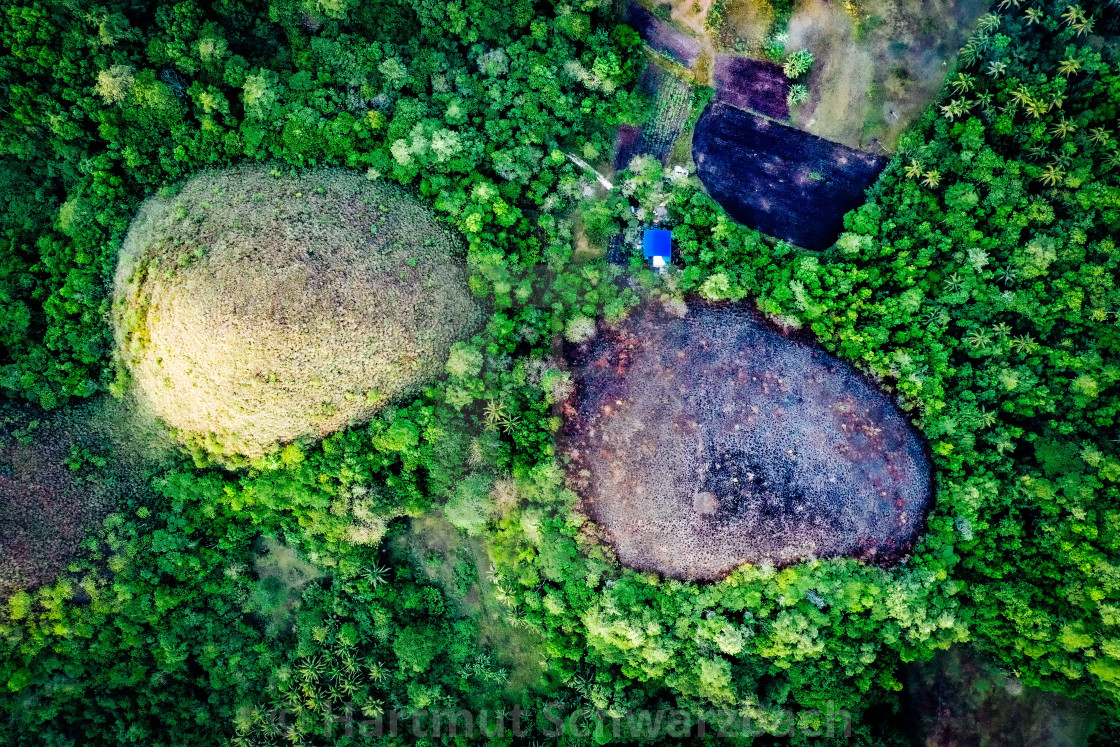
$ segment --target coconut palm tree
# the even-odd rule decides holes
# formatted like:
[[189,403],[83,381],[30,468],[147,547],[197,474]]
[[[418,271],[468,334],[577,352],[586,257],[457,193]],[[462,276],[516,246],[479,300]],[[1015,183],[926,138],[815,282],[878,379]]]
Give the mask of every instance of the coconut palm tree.
[[956,93],[964,93],[972,90],[975,86],[975,80],[973,76],[963,73],[959,73],[957,77],[950,83]]
[[958,273],[954,272],[944,281],[945,288],[950,293],[956,293],[962,290],[964,286],[964,280]]
[[951,99],[949,103],[940,107],[944,116],[951,121],[954,121],[956,117],[963,116],[971,106],[968,101],[961,99]]
[[1031,353],[1038,347],[1038,343],[1028,334],[1024,334],[1012,339],[1010,344],[1017,352],[1024,353]]
[[1111,135],[1103,126],[1090,130],[1090,140],[1097,144],[1105,144],[1111,139]]
[[1051,134],[1063,139],[1078,129],[1075,123],[1063,116],[1059,122],[1051,129]]
[[1020,84],[1018,88],[1010,93],[1011,99],[1025,106],[1032,98],[1030,93],[1025,85]]
[[1081,60],[1074,56],[1072,56],[1060,61],[1058,69],[1059,73],[1068,78],[1071,75],[1079,71],[1082,65]]
[[931,188],[937,187],[940,181],[940,173],[936,170],[930,170],[925,172],[922,183]]
[[1028,25],[1032,25],[1041,22],[1042,18],[1042,15],[1040,11],[1034,8],[1029,8],[1023,13]]
[[[998,28],[1001,22],[1001,17],[996,13],[987,13],[978,20],[977,25],[977,32],[984,35],[989,34]],[[1017,7],[1017,2],[1013,4]]]
[[1079,6],[1071,5],[1066,8],[1061,17],[1066,23],[1066,24],[1071,26],[1084,20],[1085,16],[1083,11]]
[[1040,117],[1051,109],[1054,104],[1047,104],[1040,99],[1030,98],[1025,104],[1025,108],[1030,114],[1036,118]]
[[977,33],[966,42],[959,52],[960,61],[966,66],[970,66],[978,61],[982,52],[988,43],[988,39],[986,35]]
[[992,343],[992,333],[985,329],[977,328],[970,331],[966,336],[964,341],[970,347],[975,350],[981,350],[989,348]]
[[501,423],[505,416],[505,409],[504,405],[501,401],[494,399],[490,399],[487,404],[484,411],[484,415],[487,425],[492,428],[496,428]]
[[1065,173],[1054,164],[1049,164],[1038,179],[1048,186],[1054,187],[1064,179]]
[[916,159],[911,159],[910,163],[906,168],[905,174],[907,178],[916,179],[923,175],[923,165]]
[[991,77],[1000,77],[1006,70],[1008,66],[1006,61],[998,60],[994,60],[989,62],[986,69],[986,73]]
[[362,575],[372,588],[376,588],[386,582],[389,569],[376,564],[365,570]]

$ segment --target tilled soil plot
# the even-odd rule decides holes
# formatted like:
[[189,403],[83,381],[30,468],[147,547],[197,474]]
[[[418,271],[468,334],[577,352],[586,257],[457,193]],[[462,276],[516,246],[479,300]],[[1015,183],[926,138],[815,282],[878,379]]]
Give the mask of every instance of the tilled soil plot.
[[833,244],[843,229],[843,215],[864,202],[864,194],[887,163],[886,158],[853,149],[742,110],[717,100],[708,106],[696,125],[692,150],[699,178],[709,193],[736,220],[765,233],[814,251],[826,248]]
[[923,442],[891,401],[849,366],[807,343],[791,340],[744,306],[713,306],[693,300],[683,318],[649,303],[617,327],[603,326],[593,341],[568,351],[577,387],[565,405],[566,421],[560,445],[570,486],[581,495],[583,510],[599,525],[624,565],[682,579],[716,580],[743,563],[789,564],[808,557],[853,556],[887,562],[902,555],[920,528],[931,494],[930,469]]

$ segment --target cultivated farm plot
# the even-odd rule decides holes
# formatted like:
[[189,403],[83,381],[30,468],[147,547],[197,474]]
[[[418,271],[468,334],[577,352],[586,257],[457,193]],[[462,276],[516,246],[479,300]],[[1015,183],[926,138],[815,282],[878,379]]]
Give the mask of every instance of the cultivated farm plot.
[[642,154],[651,156],[664,163],[681,131],[684,122],[688,114],[692,91],[689,85],[676,76],[662,71],[660,77],[653,111],[642,132],[641,147]]
[[639,88],[652,97],[654,101],[651,113],[647,121],[640,129],[628,126],[620,126],[616,141],[615,169],[622,170],[637,156],[652,156],[664,164],[680,134],[691,104],[692,90],[688,84],[675,75],[654,64],[649,64],[639,82]]
[[559,450],[565,459],[569,484],[583,499],[582,509],[597,523],[625,566],[681,579],[715,580],[744,563],[785,565],[809,557],[853,556],[886,561],[902,555],[920,528],[931,493],[929,465],[921,439],[891,401],[846,364],[811,345],[788,338],[749,308],[691,301],[683,312],[649,302],[617,326],[601,325],[597,338],[567,352],[574,369],[575,393],[564,403],[565,425]]
[[808,249],[819,250],[832,246],[842,229],[844,214],[863,203],[865,190],[874,182],[888,159],[841,145],[717,101],[709,105],[697,124],[693,141],[693,155],[700,179],[708,192],[734,219],[760,231]]
[[649,47],[684,66],[691,68],[700,56],[702,49],[700,42],[659,18],[638,3],[631,1],[626,5],[625,21],[636,30]]

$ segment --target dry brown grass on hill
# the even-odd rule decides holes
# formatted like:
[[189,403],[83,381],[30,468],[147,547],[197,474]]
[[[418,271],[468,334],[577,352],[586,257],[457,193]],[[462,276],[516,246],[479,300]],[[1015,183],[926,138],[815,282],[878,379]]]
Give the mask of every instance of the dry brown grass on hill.
[[390,400],[414,394],[442,372],[452,343],[470,333],[480,322],[480,312],[467,288],[467,275],[454,234],[437,223],[431,211],[399,189],[338,168],[293,176],[274,176],[263,166],[202,173],[186,182],[177,194],[153,197],[143,205],[126,238],[115,280],[113,315],[119,356],[140,398],[188,444],[228,464],[260,458],[280,444],[325,434],[368,418]]
[[575,390],[564,405],[566,420],[559,451],[566,463],[569,484],[583,497],[582,509],[602,528],[622,564],[682,579],[717,579],[744,563],[785,565],[804,558],[848,555],[886,560],[903,554],[921,525],[930,495],[929,467],[922,442],[891,401],[848,366],[816,348],[790,339],[745,307],[708,305],[694,300],[684,313],[672,313],[651,302],[616,327],[602,325],[598,337],[568,351],[574,363]]
[[148,471],[159,466],[168,452],[161,451],[159,434],[135,416],[126,404],[104,396],[53,412],[11,405],[0,406],[0,600],[20,589],[32,589],[53,581],[77,552],[88,530],[96,526],[110,511],[119,509],[127,500],[144,501],[147,495]]

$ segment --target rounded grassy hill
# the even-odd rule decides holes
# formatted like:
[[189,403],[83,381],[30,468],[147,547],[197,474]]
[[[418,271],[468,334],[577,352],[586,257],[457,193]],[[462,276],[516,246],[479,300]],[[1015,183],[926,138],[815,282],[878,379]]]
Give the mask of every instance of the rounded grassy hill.
[[203,173],[185,182],[175,194],[160,194],[144,202],[124,241],[114,283],[113,319],[119,359],[140,399],[198,453],[232,464],[262,457],[280,444],[323,435],[370,417],[388,401],[414,394],[443,371],[452,343],[476,329],[481,313],[468,291],[466,269],[453,233],[438,224],[432,211],[398,188],[370,181],[348,170],[332,169],[282,177],[261,166]]
[[19,590],[30,590],[55,581],[78,552],[90,529],[96,527],[111,512],[130,504],[132,509],[148,501],[151,475],[173,464],[174,448],[157,424],[136,414],[129,401],[100,396],[53,411],[45,411],[37,407],[0,402],[0,602]]
[[848,365],[806,342],[788,336],[749,308],[692,301],[671,309],[650,301],[617,325],[601,324],[597,336],[568,350],[576,385],[564,405],[566,420],[560,445],[570,485],[584,498],[580,508],[598,524],[623,564],[680,579],[717,580],[744,563],[786,565],[808,558],[850,556],[888,562],[904,555],[922,525],[931,494],[930,467],[921,438],[891,400]]

